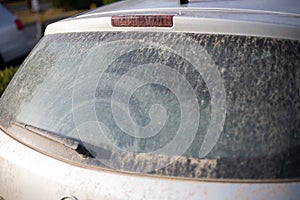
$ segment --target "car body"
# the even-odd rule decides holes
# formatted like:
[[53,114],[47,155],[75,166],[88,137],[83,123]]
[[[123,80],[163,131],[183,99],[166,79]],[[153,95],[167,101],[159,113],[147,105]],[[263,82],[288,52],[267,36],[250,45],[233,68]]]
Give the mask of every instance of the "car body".
[[16,59],[26,55],[31,49],[26,39],[26,37],[24,33],[24,28],[22,22],[13,14],[5,7],[1,4],[0,5],[0,15],[1,19],[0,24],[0,55],[1,67],[3,67],[3,65]]
[[298,1],[244,1],[198,1],[180,4],[170,0],[154,1],[129,0],[107,6],[48,25],[44,36],[25,61],[2,96],[0,103],[0,196],[5,199],[213,199],[298,199],[300,195],[300,107],[299,103],[300,89],[300,10]]

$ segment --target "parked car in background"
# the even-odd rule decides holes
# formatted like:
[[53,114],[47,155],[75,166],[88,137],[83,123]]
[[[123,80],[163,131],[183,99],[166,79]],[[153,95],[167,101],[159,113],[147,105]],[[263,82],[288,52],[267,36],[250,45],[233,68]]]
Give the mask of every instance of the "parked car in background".
[[79,199],[247,199],[283,199],[298,200],[300,196],[300,6],[299,0],[242,0],[180,1],[128,0],[107,6],[51,24],[46,28],[45,35],[23,63],[1,98],[0,107],[0,199],[10,200],[17,199]]
[[26,55],[31,49],[31,47],[29,46],[25,36],[24,31],[23,32],[24,27],[21,21],[12,13],[0,3],[0,68],[3,68],[5,64],[16,59]]

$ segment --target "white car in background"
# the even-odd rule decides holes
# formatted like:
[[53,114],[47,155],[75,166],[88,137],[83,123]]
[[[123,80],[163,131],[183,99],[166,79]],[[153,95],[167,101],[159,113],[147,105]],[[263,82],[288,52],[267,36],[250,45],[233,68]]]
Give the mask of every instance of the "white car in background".
[[26,55],[31,49],[31,48],[26,40],[26,37],[24,33],[24,27],[21,21],[17,17],[1,4],[0,5],[0,68],[4,67],[5,64],[23,56],[27,56]]
[[134,199],[254,199],[299,200],[300,194],[300,15],[300,4],[298,0],[234,0],[187,1],[167,0],[129,0],[107,6],[51,24],[47,28],[43,37],[24,62],[2,96],[0,102],[0,199],[8,200],[37,199],[49,200]]

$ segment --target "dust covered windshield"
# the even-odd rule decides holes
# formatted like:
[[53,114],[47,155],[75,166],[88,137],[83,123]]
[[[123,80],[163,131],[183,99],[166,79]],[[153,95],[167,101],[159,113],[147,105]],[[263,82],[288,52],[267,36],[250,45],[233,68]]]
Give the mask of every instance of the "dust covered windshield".
[[[95,33],[77,33],[46,35],[26,60],[2,97],[0,111],[0,122],[2,127],[9,127],[11,122],[15,121],[81,140],[94,157],[107,168],[124,171],[172,176],[213,179],[287,179],[300,178],[300,128],[300,51],[299,41],[239,36],[191,34],[183,33],[118,32],[99,32]],[[110,150],[110,156],[102,158],[102,149]]]

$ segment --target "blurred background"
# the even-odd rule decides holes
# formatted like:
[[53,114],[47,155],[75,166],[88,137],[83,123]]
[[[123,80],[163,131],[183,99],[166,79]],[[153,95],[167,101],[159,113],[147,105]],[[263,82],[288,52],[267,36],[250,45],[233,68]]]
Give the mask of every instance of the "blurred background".
[[42,36],[47,25],[54,22],[79,13],[118,1],[120,0],[0,0],[0,97],[13,76],[28,54],[37,43]]

